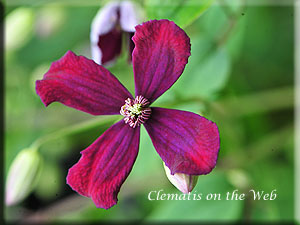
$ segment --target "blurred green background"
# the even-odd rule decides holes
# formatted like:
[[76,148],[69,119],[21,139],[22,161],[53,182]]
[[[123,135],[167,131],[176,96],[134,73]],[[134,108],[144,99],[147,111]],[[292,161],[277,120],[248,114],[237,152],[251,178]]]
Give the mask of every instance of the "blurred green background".
[[[52,133],[56,134],[57,138],[53,138],[41,146],[40,152],[44,159],[44,166],[37,186],[30,196],[19,204],[5,209],[6,220],[38,221],[81,222],[138,220],[149,221],[239,221],[258,222],[291,221],[294,217],[294,87],[294,39],[293,6],[247,5],[243,2],[233,4],[223,1],[214,2],[210,0],[198,1],[136,1],[145,12],[146,20],[168,18],[182,27],[191,38],[192,54],[182,76],[173,87],[154,103],[158,106],[191,111],[200,114],[217,123],[221,138],[221,146],[217,166],[209,175],[201,176],[193,193],[225,193],[238,189],[240,193],[247,193],[252,189],[269,193],[276,188],[277,198],[272,201],[253,200],[252,196],[247,194],[245,201],[227,201],[223,199],[219,201],[151,201],[147,200],[149,191],[162,189],[167,193],[180,193],[167,179],[161,161],[143,127],[142,131],[139,155],[131,173],[121,189],[118,204],[109,210],[97,209],[90,199],[83,197],[72,191],[65,181],[68,169],[80,159],[79,152],[88,146],[120,117],[95,117],[57,103],[45,108],[35,91],[35,80],[42,78],[52,62],[60,58],[68,49],[91,59],[89,36],[91,23],[101,4],[101,1],[86,1],[85,5],[76,1],[47,2],[25,1],[9,1],[5,6],[5,175],[11,163],[18,153],[39,138]],[[109,69],[133,94],[134,86],[132,66],[127,63],[127,52],[123,51],[122,57]]]

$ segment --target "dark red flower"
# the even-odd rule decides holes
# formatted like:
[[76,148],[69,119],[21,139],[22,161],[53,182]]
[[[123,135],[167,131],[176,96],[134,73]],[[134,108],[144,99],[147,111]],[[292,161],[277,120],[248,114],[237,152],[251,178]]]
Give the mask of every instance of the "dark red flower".
[[70,51],[58,61],[54,62],[42,80],[36,82],[36,90],[41,99],[46,106],[55,101],[85,112],[95,115],[122,114],[124,119],[115,124],[105,132],[92,144],[88,148],[81,152],[82,156],[77,164],[70,169],[67,178],[67,183],[80,194],[92,198],[97,207],[108,209],[117,203],[117,195],[121,186],[129,174],[137,156],[139,147],[140,125],[144,125],[151,138],[157,152],[170,170],[171,174],[180,173],[195,175],[207,174],[215,167],[219,149],[219,133],[216,124],[199,115],[189,112],[177,110],[149,107],[154,101],[173,85],[182,73],[190,55],[190,41],[188,35],[173,22],[166,20],[154,20],[136,26],[136,32],[133,38],[135,45],[133,53],[133,64],[136,93],[135,99],[122,84],[105,68],[82,56],[77,56]]
[[126,39],[128,44],[129,56],[129,60],[131,61],[132,52],[134,48],[134,44],[131,39],[135,31],[135,26],[140,23],[141,17],[140,12],[137,5],[132,2],[128,1],[122,1],[120,2],[113,2],[109,3],[99,10],[92,23],[90,37],[91,41],[91,45],[92,57],[96,63],[100,64],[106,64],[110,63],[121,53],[122,45],[122,34]]

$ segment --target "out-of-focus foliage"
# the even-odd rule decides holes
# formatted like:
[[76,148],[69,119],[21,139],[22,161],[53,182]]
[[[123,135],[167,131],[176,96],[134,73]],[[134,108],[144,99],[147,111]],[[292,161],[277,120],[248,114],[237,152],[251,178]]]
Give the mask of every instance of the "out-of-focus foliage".
[[197,2],[194,0],[184,0],[186,1],[178,0],[163,0],[165,1],[157,0],[145,0],[144,4],[148,18],[149,19],[168,19],[173,21],[179,26],[183,28],[189,25],[194,21],[212,4],[214,0],[201,0]]
[[[5,92],[5,120],[6,124],[5,147],[5,173],[17,154],[36,140],[52,132],[58,133],[58,137],[50,140],[41,146],[40,152],[44,159],[44,165],[41,178],[34,192],[20,205],[6,208],[6,217],[8,221],[23,220],[35,217],[42,221],[114,221],[139,219],[147,221],[267,221],[289,221],[293,219],[293,179],[294,175],[293,168],[293,123],[293,11],[293,7],[242,5],[218,4],[213,4],[211,0],[195,1],[146,1],[136,1],[145,11],[148,19],[158,19],[165,18],[173,20],[187,32],[191,39],[192,54],[184,72],[175,85],[156,101],[155,106],[168,107],[191,111],[203,115],[217,123],[221,138],[221,148],[216,168],[208,175],[200,176],[196,187],[192,193],[226,193],[238,189],[240,193],[247,193],[251,189],[268,192],[277,189],[277,199],[272,201],[253,201],[248,193],[244,201],[211,200],[189,201],[148,201],[148,193],[153,190],[180,194],[169,182],[165,175],[161,160],[156,152],[146,131],[142,127],[140,149],[137,160],[129,177],[122,187],[119,196],[119,203],[110,210],[97,209],[89,199],[79,196],[64,182],[68,169],[77,162],[80,156],[79,152],[88,146],[114,122],[116,118],[105,117],[94,122],[95,117],[55,103],[45,109],[34,89],[34,81],[41,78],[52,62],[58,59],[68,50],[90,58],[89,34],[91,22],[99,8],[94,1],[87,1],[87,6],[77,5],[78,1],[70,1],[66,4],[49,5],[40,3],[33,7],[29,0],[27,5],[18,5],[8,6],[5,15]],[[127,63],[127,52],[123,50],[123,54],[109,70],[134,94],[133,66]],[[77,124],[67,136],[61,131]]]

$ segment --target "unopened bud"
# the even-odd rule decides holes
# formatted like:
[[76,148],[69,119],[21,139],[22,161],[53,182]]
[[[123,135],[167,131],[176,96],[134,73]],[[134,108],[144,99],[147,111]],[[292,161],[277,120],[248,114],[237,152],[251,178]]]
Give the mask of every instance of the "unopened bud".
[[28,148],[21,151],[16,157],[12,163],[10,167],[6,181],[6,195],[5,197],[6,205],[10,206],[18,203],[28,196],[34,188],[37,183],[40,173],[41,169],[42,159],[39,153],[33,149]]
[[174,173],[176,174],[172,175],[170,169],[163,163],[166,174],[170,182],[179,190],[183,193],[186,194],[192,191],[193,189],[196,185],[198,180],[198,176],[194,175],[190,175],[181,173]]

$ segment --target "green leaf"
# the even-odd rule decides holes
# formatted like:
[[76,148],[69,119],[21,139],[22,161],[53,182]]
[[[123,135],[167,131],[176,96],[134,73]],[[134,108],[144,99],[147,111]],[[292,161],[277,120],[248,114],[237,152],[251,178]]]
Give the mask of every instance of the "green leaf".
[[[215,48],[210,41],[204,38],[200,38],[196,39],[191,38],[192,44],[192,52],[188,63],[184,72],[173,91],[180,95],[184,97],[199,97],[209,98],[213,97],[216,92],[223,88],[228,78],[230,70],[230,59],[226,50],[224,47],[219,47]],[[213,46],[210,49],[209,46]]]
[[[242,14],[243,11],[242,8],[236,3],[232,5],[225,5],[215,6],[211,7],[209,11],[200,19],[202,20],[197,21],[197,24],[202,31],[203,35],[204,35],[213,40],[219,40],[226,39],[225,44],[230,54],[234,59],[238,59],[241,52],[243,46],[244,36],[246,28],[247,17]],[[238,7],[238,9],[233,10],[232,7]]]
[[179,26],[183,28],[188,26],[194,21],[212,4],[213,0],[200,0],[202,1],[188,0],[185,1],[181,0],[167,0],[163,1],[157,0],[146,0],[145,3],[145,8],[149,19],[168,19],[173,21]]

